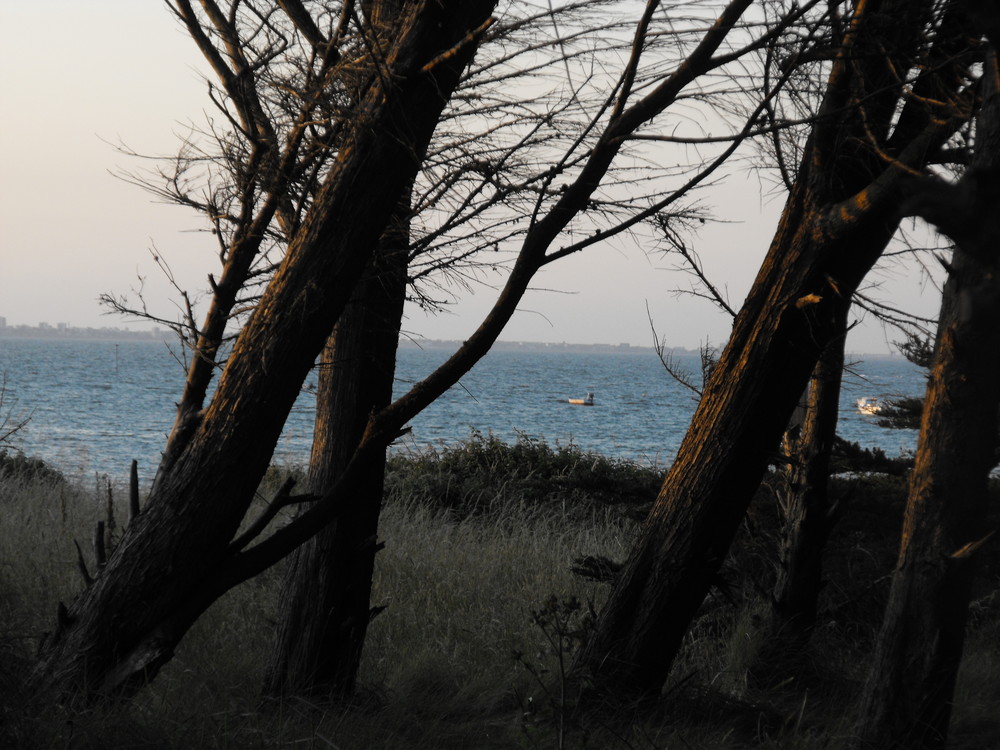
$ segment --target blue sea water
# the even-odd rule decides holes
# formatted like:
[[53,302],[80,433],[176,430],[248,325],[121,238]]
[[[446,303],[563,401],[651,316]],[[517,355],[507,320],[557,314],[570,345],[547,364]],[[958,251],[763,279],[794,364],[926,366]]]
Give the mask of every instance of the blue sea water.
[[[661,466],[670,465],[696,405],[693,394],[668,377],[654,353],[572,353],[564,351],[499,351],[490,353],[463,380],[413,421],[412,430],[394,449],[415,450],[452,444],[467,438],[473,430],[512,442],[520,437],[543,439],[551,445],[576,444],[580,449]],[[171,349],[161,342],[0,338],[0,371],[6,378],[3,412],[31,419],[16,439],[16,448],[50,462],[69,475],[80,476],[95,472],[122,478],[132,458],[138,459],[143,478],[154,474],[183,384],[185,370]],[[878,428],[871,417],[858,413],[854,402],[864,395],[921,395],[925,383],[920,370],[901,358],[856,361],[843,386],[839,434],[866,447],[881,447],[890,455],[916,449],[916,432]],[[295,406],[275,454],[275,461],[304,463],[308,458],[315,401],[307,386]],[[427,374],[449,354],[444,350],[400,349],[396,393]],[[596,393],[595,407],[570,406],[566,398],[583,396],[588,390]],[[698,369],[695,356],[677,359],[693,373]]]

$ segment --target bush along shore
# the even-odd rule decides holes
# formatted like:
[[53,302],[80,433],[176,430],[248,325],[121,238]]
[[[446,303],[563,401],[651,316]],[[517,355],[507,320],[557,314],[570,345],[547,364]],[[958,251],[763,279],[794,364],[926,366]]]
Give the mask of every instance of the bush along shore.
[[[672,680],[654,705],[616,706],[613,712],[579,710],[566,686],[567,671],[664,478],[661,470],[524,438],[512,446],[478,433],[458,447],[394,456],[389,462],[373,602],[381,610],[369,629],[361,673],[362,688],[348,705],[316,698],[262,699],[260,692],[283,570],[273,569],[228,594],[199,620],[159,677],[128,704],[66,714],[60,707],[29,705],[22,686],[39,641],[59,605],[80,589],[82,568],[92,575],[95,522],[102,521],[105,547],[115,545],[127,513],[124,491],[103,480],[85,487],[36,460],[0,452],[0,746],[32,748],[546,748],[836,748],[847,730],[879,625],[898,546],[906,486],[900,465],[855,447],[844,450],[831,489],[849,505],[829,542],[819,625],[800,652],[775,655],[768,645],[769,608],[781,531],[771,477],[764,483],[720,576],[691,631]],[[1000,741],[1000,558],[994,546],[984,556],[956,698],[950,748],[983,748]],[[259,495],[268,498],[292,469],[274,468]]]

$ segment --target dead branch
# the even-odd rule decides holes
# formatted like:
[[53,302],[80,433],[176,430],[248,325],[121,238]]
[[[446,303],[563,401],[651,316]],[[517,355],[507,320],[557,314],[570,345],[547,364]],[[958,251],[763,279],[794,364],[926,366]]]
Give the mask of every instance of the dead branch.
[[14,417],[12,411],[14,404],[7,404],[7,375],[5,370],[0,376],[0,446],[7,445],[17,433],[26,427],[31,417]]
[[105,521],[97,521],[93,538],[93,549],[96,568],[98,572],[103,569],[106,563],[105,525]]
[[93,583],[93,579],[88,570],[79,542],[74,539],[74,544],[77,551],[77,567],[84,581],[86,587],[89,587]]
[[658,358],[667,374],[680,385],[692,391],[700,400],[703,390],[694,384],[691,374],[674,359],[673,355],[667,352],[666,345],[666,338],[658,336],[647,303],[647,315],[653,337],[653,346]]
[[231,542],[229,548],[231,553],[239,552],[264,531],[268,525],[283,508],[298,504],[313,502],[319,498],[312,495],[304,495],[292,496],[290,493],[297,481],[291,476],[285,480],[261,515],[248,527],[246,531]]
[[129,493],[129,498],[127,522],[130,527],[135,518],[139,515],[140,509],[138,472],[137,465],[137,460],[133,459],[130,466]]

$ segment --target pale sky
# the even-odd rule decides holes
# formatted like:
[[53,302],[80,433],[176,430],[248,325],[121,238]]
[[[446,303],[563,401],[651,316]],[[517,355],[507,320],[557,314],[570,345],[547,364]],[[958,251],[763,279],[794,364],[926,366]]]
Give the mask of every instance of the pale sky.
[[[115,178],[112,173],[142,166],[113,148],[120,141],[140,153],[174,154],[187,122],[202,122],[209,104],[199,54],[162,3],[131,0],[38,0],[28,3],[0,0],[0,105],[4,116],[0,147],[0,313],[9,325],[65,322],[79,326],[119,326],[123,319],[103,314],[96,300],[101,292],[127,293],[144,276],[147,297],[169,316],[171,294],[149,256],[153,244],[169,262],[179,282],[192,289],[204,288],[207,273],[216,271],[212,237],[199,232],[201,218],[185,209],[159,203],[140,189]],[[649,254],[625,238],[555,263],[544,272],[501,339],[519,341],[652,344],[649,314],[668,345],[694,348],[704,341],[724,344],[731,322],[704,300],[674,295],[674,289],[689,287],[688,278],[674,270],[676,259]],[[702,197],[723,223],[706,226],[694,243],[707,271],[738,309],[774,232],[782,202],[753,176],[736,172]],[[450,311],[429,318],[411,309],[403,326],[411,335],[437,339],[467,338],[490,303],[492,290],[485,287],[470,293]],[[893,304],[933,316],[939,298],[915,273],[881,272],[876,279]],[[853,352],[886,352],[898,334],[865,320],[852,333],[848,347]]]

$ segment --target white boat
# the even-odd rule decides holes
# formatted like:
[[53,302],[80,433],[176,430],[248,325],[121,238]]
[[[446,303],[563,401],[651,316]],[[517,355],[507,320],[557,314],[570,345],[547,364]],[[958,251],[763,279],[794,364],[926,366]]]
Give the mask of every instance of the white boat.
[[595,398],[594,392],[589,392],[585,398],[569,398],[567,403],[575,405],[593,406],[595,402],[594,398]]
[[880,399],[876,397],[864,397],[857,400],[857,407],[860,412],[872,415],[880,413],[883,407],[883,405]]

